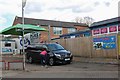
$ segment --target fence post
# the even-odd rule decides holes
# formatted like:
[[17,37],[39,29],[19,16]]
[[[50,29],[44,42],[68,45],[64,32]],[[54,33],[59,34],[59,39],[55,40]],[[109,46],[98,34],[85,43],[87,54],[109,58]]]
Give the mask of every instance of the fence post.
[[5,69],[6,71],[6,65],[7,65],[5,61],[4,60]]
[[90,43],[91,47],[90,58],[91,59],[92,58],[92,54],[93,46],[93,37],[91,35],[90,40],[91,45]]
[[119,55],[120,49],[119,51],[120,45],[120,40],[119,42],[120,39],[119,34],[116,34],[116,45],[117,49],[116,47],[117,51],[117,60],[119,60]]
[[7,63],[8,67],[7,70],[11,69],[10,68],[10,62]]

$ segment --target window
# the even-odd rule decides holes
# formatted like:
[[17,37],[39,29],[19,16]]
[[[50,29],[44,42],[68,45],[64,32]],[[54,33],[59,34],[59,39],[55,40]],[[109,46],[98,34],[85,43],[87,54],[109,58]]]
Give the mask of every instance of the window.
[[74,28],[68,28],[68,33],[71,33],[76,31],[76,29]]
[[61,35],[62,33],[62,28],[58,27],[53,27],[53,33],[56,35]]
[[11,43],[5,43],[5,47],[11,47]]

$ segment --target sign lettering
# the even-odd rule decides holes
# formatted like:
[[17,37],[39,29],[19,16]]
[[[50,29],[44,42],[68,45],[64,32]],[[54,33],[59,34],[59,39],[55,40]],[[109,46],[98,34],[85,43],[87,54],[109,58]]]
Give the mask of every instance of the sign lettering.
[[109,32],[116,32],[117,30],[117,26],[113,26],[109,27]]
[[100,34],[100,33],[99,29],[95,29],[97,30],[93,30],[93,34],[96,35],[96,34]]
[[107,28],[101,28],[101,34],[106,33],[108,32]]

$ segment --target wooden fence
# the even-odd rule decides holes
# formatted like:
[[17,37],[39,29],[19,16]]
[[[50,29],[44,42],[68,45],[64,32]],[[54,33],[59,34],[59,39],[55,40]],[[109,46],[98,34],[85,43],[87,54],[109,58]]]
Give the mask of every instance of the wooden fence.
[[[88,37],[82,37],[74,38],[64,39],[54,40],[53,43],[54,41],[59,43],[66,49],[72,52],[74,56],[88,57],[91,58],[99,58],[97,57],[102,58],[118,58],[119,55],[118,50],[119,50],[118,47],[119,46],[118,43],[119,42],[118,38],[118,34],[113,34],[109,35],[105,35],[93,37],[94,36]],[[96,50],[93,46],[93,38],[106,37],[107,36],[115,36],[116,38],[116,48],[112,49],[102,49]]]

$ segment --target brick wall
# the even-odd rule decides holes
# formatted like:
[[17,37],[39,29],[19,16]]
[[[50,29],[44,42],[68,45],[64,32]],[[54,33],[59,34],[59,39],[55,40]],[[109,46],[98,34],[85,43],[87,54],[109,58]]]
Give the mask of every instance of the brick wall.
[[[48,41],[48,31],[44,32],[46,31],[41,31],[40,34],[41,32],[40,41],[40,42],[43,41]],[[60,36],[58,35],[54,35],[53,31],[53,27],[50,27],[50,36],[51,40],[53,38],[58,38]],[[20,24],[21,22],[21,20],[16,17],[13,23],[13,25]],[[87,28],[88,27],[80,26],[76,26],[74,27],[78,30],[83,30]],[[62,28],[62,34],[67,34],[68,33],[68,29],[66,28]],[[42,27],[48,30],[48,26],[40,26]],[[33,22],[27,21],[28,23],[26,24],[31,24]],[[33,25],[39,25],[35,23],[34,23]],[[26,21],[25,20],[25,22],[26,22]],[[42,24],[41,23],[41,25],[42,25]]]
[[[40,41],[48,41],[48,32],[41,31],[41,34]],[[50,27],[50,36],[51,40],[53,38],[58,38],[59,36],[60,35],[55,35],[53,32],[53,27]],[[62,34],[67,34],[68,33],[68,29],[66,28],[62,28]],[[78,26],[76,26],[77,31],[78,30],[82,30],[86,29],[86,27]],[[48,30],[48,26],[47,26],[42,27]]]
[[[40,41],[48,41],[48,32],[41,31],[40,33],[41,33]],[[53,38],[58,38],[59,36],[60,35],[55,35],[53,32],[53,27],[50,27],[50,36],[51,40]],[[62,33],[63,34],[67,33],[67,29],[65,28],[61,29],[63,30]],[[48,30],[48,27],[46,26],[42,27]]]
[[76,26],[74,27],[78,30],[83,30],[88,28],[86,27],[80,26]]

